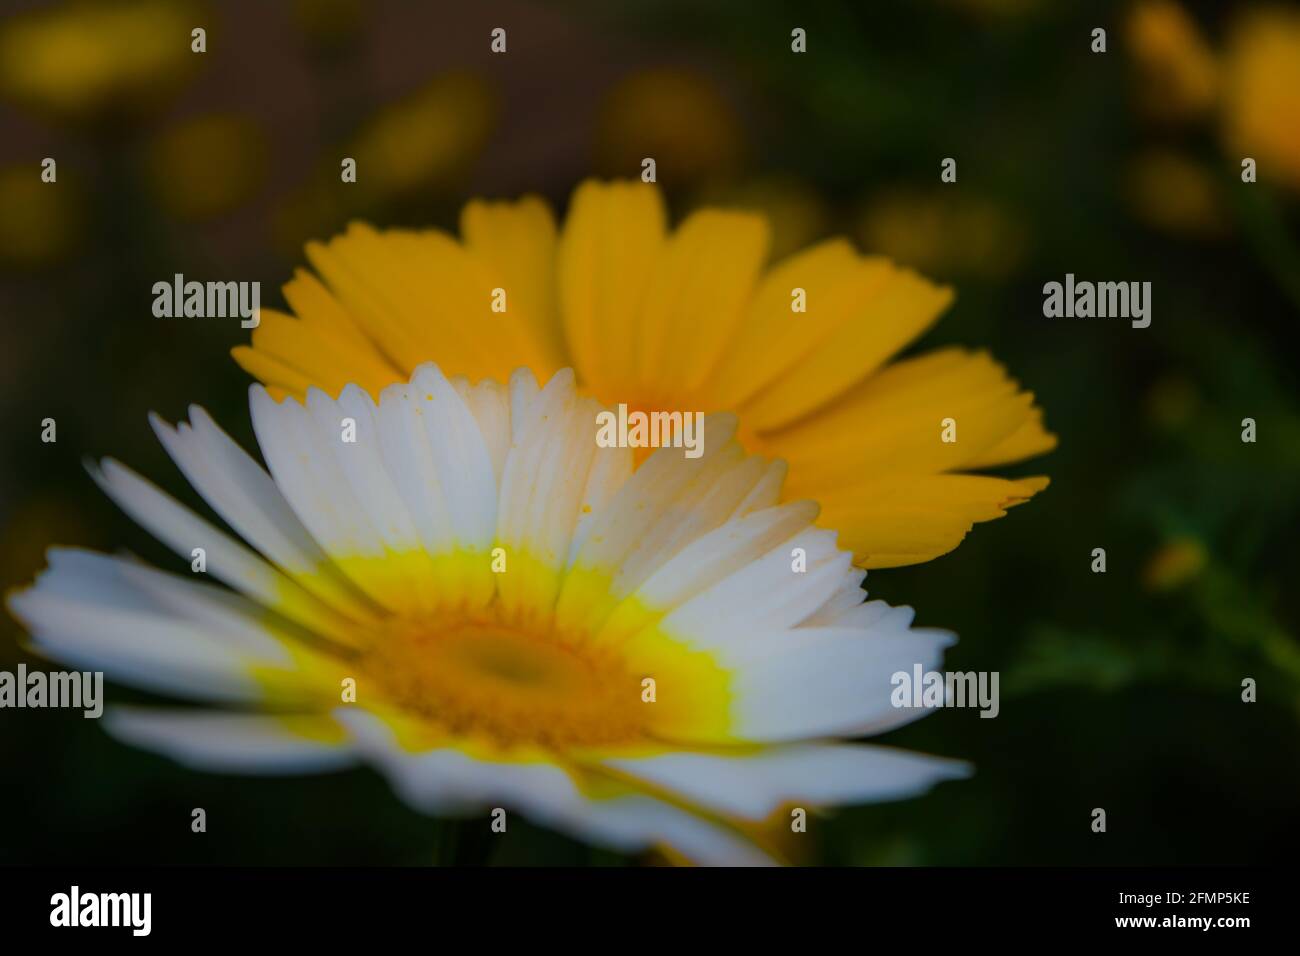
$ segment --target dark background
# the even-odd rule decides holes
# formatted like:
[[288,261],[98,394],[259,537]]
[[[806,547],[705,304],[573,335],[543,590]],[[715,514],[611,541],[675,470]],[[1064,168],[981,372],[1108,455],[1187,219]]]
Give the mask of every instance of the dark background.
[[[233,321],[153,319],[151,284],[171,277],[260,279],[267,305],[303,259],[302,242],[328,236],[351,218],[452,228],[467,198],[540,192],[561,212],[573,187],[589,174],[634,176],[648,154],[677,216],[703,201],[759,206],[775,219],[777,254],[841,233],[957,287],[957,303],[920,345],[987,346],[1038,398],[1061,447],[1014,473],[1052,475],[1050,489],[931,564],[870,574],[872,595],[919,608],[918,622],[959,632],[948,668],[1001,672],[1001,716],[947,710],[883,740],[973,762],[976,776],[910,802],[842,810],[818,827],[819,862],[862,864],[1156,864],[1291,861],[1300,843],[1295,797],[1300,790],[1300,646],[1297,642],[1300,421],[1293,328],[1300,308],[1300,176],[1280,174],[1288,144],[1260,142],[1261,182],[1241,184],[1230,94],[1181,95],[1178,64],[1195,57],[1177,29],[1139,31],[1137,4],[1015,0],[914,0],[904,3],[657,3],[116,2],[126,25],[87,27],[86,5],[6,3],[0,41],[0,587],[29,583],[51,542],[131,550],[173,568],[176,562],[96,492],[80,461],[110,453],[196,504],[146,426],[150,409],[173,421],[197,401],[250,448],[245,375],[227,354],[248,335]],[[200,775],[116,743],[74,712],[0,710],[0,862],[432,863],[624,863],[623,859],[522,824],[491,840],[482,820],[435,822],[406,809],[368,769],[318,778],[260,779]],[[1041,286],[1070,272],[1082,279],[1151,281],[1154,321],[1142,331],[1121,320],[1043,318]],[[1217,64],[1252,4],[1178,5]],[[57,56],[6,42],[34,9]],[[17,623],[0,616],[0,670],[24,660]],[[338,183],[338,156],[355,155],[366,172],[356,190]],[[58,158],[58,185],[39,183],[42,157]],[[939,161],[958,158],[958,184],[940,185]],[[208,53],[189,53],[189,29],[207,27]],[[489,54],[489,30],[507,28],[508,54]],[[789,52],[793,26],[808,30],[808,54]],[[189,832],[193,806],[207,808],[209,832]],[[1091,808],[1107,809],[1108,833],[1090,832]],[[42,418],[57,419],[58,443],[40,443]],[[1258,681],[1258,704],[1240,702],[1242,678]],[[1107,549],[1108,573],[1090,573],[1094,547]],[[1108,29],[1107,53],[1089,51],[1095,26]],[[1258,443],[1240,442],[1242,418],[1258,422]],[[111,700],[145,699],[113,687]]]

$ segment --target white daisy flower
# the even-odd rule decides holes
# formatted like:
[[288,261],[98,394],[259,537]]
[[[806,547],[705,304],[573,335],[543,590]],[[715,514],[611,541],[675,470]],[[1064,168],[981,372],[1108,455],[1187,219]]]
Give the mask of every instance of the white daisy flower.
[[156,434],[189,481],[238,537],[220,530],[112,458],[92,471],[99,484],[131,517],[205,573],[170,575],[131,558],[52,548],[47,571],[8,601],[42,653],[140,688],[217,705],[211,709],[118,708],[105,717],[114,735],[196,767],[231,772],[305,772],[368,762],[419,811],[458,814],[501,808],[594,843],[630,852],[657,846],[704,865],[773,862],[775,826],[788,830],[792,810],[906,797],[966,771],[956,762],[839,740],[887,731],[926,712],[890,705],[892,674],[938,667],[951,634],[911,627],[912,610],[864,600],[863,577],[831,532],[814,526],[815,504],[779,501],[785,465],[744,454],[727,413],[706,417],[702,457],[662,448],[634,471],[630,449],[596,447],[597,400],[579,395],[567,369],[541,389],[529,371],[471,386],[426,364],[374,400],[358,386],[276,403],[260,385],[250,391],[254,428],[269,474],[198,407],[176,428],[154,417]]

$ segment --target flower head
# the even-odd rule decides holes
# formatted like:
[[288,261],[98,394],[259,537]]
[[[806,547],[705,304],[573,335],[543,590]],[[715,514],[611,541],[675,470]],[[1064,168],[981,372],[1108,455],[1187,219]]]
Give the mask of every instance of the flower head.
[[724,178],[734,171],[744,150],[744,134],[738,116],[718,86],[705,75],[678,67],[660,67],[635,71],[620,80],[605,96],[597,124],[595,149],[598,168],[606,171],[639,168],[645,157],[654,157],[659,165],[672,170],[675,181],[694,184]]
[[1126,195],[1136,217],[1150,227],[1176,235],[1201,238],[1212,238],[1224,235],[1229,229],[1229,219],[1219,187],[1219,181],[1209,167],[1183,152],[1158,148],[1143,150],[1132,159],[1126,171]]
[[1214,106],[1218,92],[1219,66],[1215,56],[1193,18],[1174,0],[1142,0],[1129,10],[1127,25],[1127,43],[1142,81],[1141,92],[1145,106],[1157,117],[1168,120],[1182,120],[1202,115]]
[[[214,112],[183,121],[158,134],[150,143],[145,164],[150,186],[161,207],[182,220],[203,220],[229,212],[252,196],[265,176],[268,151],[265,133],[254,121],[239,115]],[[188,170],[188,177],[180,180],[174,172],[179,169]]]
[[252,388],[252,421],[269,474],[198,408],[176,428],[154,418],[156,433],[187,479],[238,537],[218,529],[115,460],[105,460],[93,475],[114,501],[203,574],[177,577],[125,557],[56,548],[34,586],[10,596],[9,605],[43,653],[153,691],[224,705],[222,710],[119,709],[108,718],[116,735],[197,766],[259,772],[322,769],[364,760],[380,769],[410,804],[433,813],[496,806],[625,851],[663,844],[699,862],[764,862],[759,824],[791,802],[806,808],[911,795],[962,770],[951,762],[834,739],[880,732],[924,713],[890,704],[892,674],[938,665],[949,634],[910,627],[912,611],[865,600],[862,578],[831,532],[813,527],[814,504],[779,501],[784,467],[742,450],[730,414],[709,416],[699,459],[663,447],[634,472],[630,449],[596,446],[597,400],[579,394],[567,369],[540,388],[529,371],[472,385],[426,364],[373,398],[358,386],[277,402],[260,385]]
[[37,109],[75,120],[92,119],[105,111],[115,116],[148,112],[172,95],[197,63],[189,44],[191,28],[200,20],[196,4],[171,0],[131,0],[109,3],[79,0],[16,16],[0,26],[0,94]]
[[865,211],[860,231],[869,247],[884,251],[897,260],[928,269],[988,279],[1003,279],[1015,271],[1023,261],[1028,243],[1024,224],[1002,205],[989,199],[939,190],[928,194],[891,190],[888,194],[872,201]]
[[[309,243],[306,254],[320,277],[301,271],[284,289],[294,316],[264,309],[250,346],[235,349],[236,360],[279,395],[302,395],[314,385],[332,394],[355,382],[374,395],[430,359],[467,376],[503,378],[519,365],[545,378],[564,365],[575,367],[581,389],[604,402],[643,409],[739,413],[739,440],[747,450],[785,458],[790,464],[789,493],[818,500],[826,526],[836,528],[865,568],[927,561],[954,548],[974,523],[991,519],[1045,487],[1047,478],[1003,479],[969,472],[1037,456],[1056,444],[1033,401],[988,355],[951,348],[892,363],[888,360],[932,325],[953,294],[882,258],[859,255],[846,240],[829,240],[767,267],[768,225],[758,214],[712,209],[699,210],[670,233],[660,192],[649,184],[587,182],[576,191],[562,233],[542,200],[469,204],[463,212],[461,241],[438,231],[377,230],[358,223],[327,243]],[[941,440],[949,418],[954,440]]]
[[1245,12],[1234,25],[1225,53],[1223,118],[1226,143],[1238,156],[1255,158],[1263,176],[1300,190],[1300,12],[1288,7],[1263,7]]

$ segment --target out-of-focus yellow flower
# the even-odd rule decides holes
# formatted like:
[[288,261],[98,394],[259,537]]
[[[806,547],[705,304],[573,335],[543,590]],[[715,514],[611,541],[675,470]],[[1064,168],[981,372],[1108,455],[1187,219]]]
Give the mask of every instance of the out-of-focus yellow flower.
[[1226,232],[1228,219],[1218,193],[1215,178],[1204,165],[1180,153],[1161,149],[1153,149],[1143,153],[1133,160],[1127,172],[1126,187],[1130,205],[1138,219],[1148,226],[1168,233],[1204,238],[1220,236]]
[[749,210],[762,214],[772,225],[772,244],[770,256],[774,260],[783,258],[826,236],[830,226],[830,217],[826,203],[817,192],[797,180],[779,177],[765,177],[707,190],[702,197],[702,203]]
[[[307,257],[321,278],[302,270],[283,290],[293,314],[264,308],[250,344],[233,350],[237,360],[270,388],[272,397],[305,396],[315,387],[336,395],[351,383],[376,396],[430,359],[472,381],[525,367],[545,378],[561,367],[574,367],[583,392],[640,413],[737,411],[744,447],[789,464],[788,489],[820,503],[823,526],[836,529],[864,567],[891,567],[928,561],[955,548],[975,523],[996,519],[1047,486],[1046,476],[1003,479],[985,472],[1045,453],[1057,445],[1033,399],[987,353],[948,348],[890,362],[930,327],[952,300],[953,292],[879,255],[861,255],[845,239],[829,239],[769,265],[770,224],[759,214],[702,208],[671,229],[662,190],[645,183],[590,181],[577,188],[562,229],[545,203],[533,196],[514,202],[471,202],[462,213],[461,240],[436,230],[376,230],[358,221],[332,240],[307,244]],[[960,421],[961,443],[941,434]]]
[[82,221],[76,188],[65,182],[46,183],[41,180],[41,165],[35,161],[0,168],[0,258],[0,263],[23,268],[38,266],[58,259],[72,247],[81,228]]
[[198,56],[190,51],[190,31],[200,24],[197,5],[181,0],[117,0],[113,2],[74,2],[36,11],[0,24],[0,94],[23,104],[70,119],[83,119],[103,111],[134,113],[147,111],[177,91],[181,79],[198,65]]
[[1203,114],[1214,105],[1217,90],[1219,68],[1214,55],[1196,24],[1181,5],[1171,0],[1144,0],[1134,6],[1126,25],[1128,45],[1139,73],[1141,103],[1153,116],[1170,120],[1186,120]]
[[655,159],[657,178],[667,184],[698,183],[728,174],[738,165],[743,151],[744,137],[737,114],[710,78],[685,68],[654,68],[633,73],[614,86],[606,96],[598,124],[596,139],[597,165],[601,171],[618,176],[639,176],[644,158]]
[[1143,584],[1150,591],[1166,591],[1173,590],[1185,584],[1197,576],[1207,564],[1208,557],[1202,542],[1193,538],[1176,538],[1166,543],[1155,552],[1148,561],[1143,572]]
[[202,219],[226,212],[251,196],[260,183],[265,172],[267,145],[263,131],[250,119],[236,115],[212,114],[188,120],[161,133],[151,145],[146,160],[149,181],[162,206],[175,216],[185,219]]
[[959,275],[983,278],[1000,278],[1012,272],[1021,261],[1026,243],[1024,226],[1001,206],[989,200],[951,192],[925,195],[890,192],[870,203],[861,221],[860,234],[865,246],[879,251],[907,265],[942,275]]
[[1175,375],[1161,378],[1151,388],[1146,397],[1146,407],[1148,416],[1152,423],[1161,428],[1169,430],[1176,430],[1186,425],[1195,413],[1200,401],[1197,391],[1193,383],[1185,377]]
[[1239,20],[1229,40],[1224,67],[1224,128],[1226,144],[1237,158],[1252,157],[1257,161],[1260,179],[1275,179],[1300,189],[1300,10],[1271,8],[1252,11]]
[[[308,238],[336,229],[350,217],[385,215],[404,202],[437,196],[456,186],[480,156],[496,122],[496,96],[484,79],[475,73],[458,72],[441,75],[413,93],[385,107],[348,142],[327,158],[306,184],[291,194],[274,214],[273,233],[277,247],[287,252],[298,250]],[[356,183],[343,183],[340,163],[346,156],[356,160]]]
[[[483,77],[465,71],[440,76],[413,93],[383,108],[356,136],[347,153],[358,161],[357,191],[363,194],[396,197],[442,185],[464,173],[481,153],[493,126],[495,115],[495,98]],[[334,175],[337,179],[340,171],[335,163]]]

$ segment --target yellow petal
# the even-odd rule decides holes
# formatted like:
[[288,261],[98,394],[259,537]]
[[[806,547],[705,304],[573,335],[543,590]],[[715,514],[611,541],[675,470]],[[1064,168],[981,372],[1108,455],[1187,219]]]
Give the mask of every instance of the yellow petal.
[[857,564],[867,568],[895,567],[927,561],[955,549],[974,524],[1003,516],[1007,508],[1024,502],[1049,484],[1046,476],[1012,480],[984,476],[938,474],[921,476],[891,476],[856,485],[827,487],[821,497],[822,513],[819,525],[839,531],[839,545],[853,550]]
[[1029,419],[1022,424],[1016,431],[992,448],[968,462],[966,468],[979,469],[1017,462],[1051,451],[1059,444],[1057,437],[1045,429],[1041,409],[1034,408]]
[[261,309],[259,325],[252,332],[252,348],[298,372],[314,385],[336,397],[348,383],[357,383],[375,395],[398,377],[398,371],[373,349],[358,348],[349,337],[319,322],[310,323],[271,309]]
[[372,350],[377,354],[382,355],[374,341],[368,337],[357,321],[316,277],[305,269],[297,269],[293,278],[283,286],[282,290],[289,305],[297,317],[314,328],[318,327],[346,340],[358,348]]
[[1022,391],[988,355],[949,348],[891,365],[829,408],[789,428],[760,436],[764,447],[787,458],[791,466],[790,493],[818,497],[812,490],[838,482],[851,481],[864,474],[920,474],[969,468],[981,464],[990,452],[1034,420],[1033,395]]
[[690,393],[699,388],[730,344],[764,261],[770,237],[766,221],[760,216],[745,213],[708,210],[693,214],[675,231],[649,284],[640,321],[643,334],[639,370],[641,387],[657,396]]
[[542,379],[548,378],[566,362],[566,350],[559,318],[556,287],[557,228],[551,212],[544,200],[528,195],[517,202],[495,202],[473,201],[466,205],[461,214],[461,233],[467,249],[501,275],[507,293],[511,323],[528,322],[543,364],[532,369]]
[[[849,243],[841,238],[822,242],[777,264],[762,278],[728,349],[713,374],[710,385],[712,402],[719,408],[734,409],[772,381],[829,334],[845,317],[854,299],[869,293],[877,277],[857,269],[858,259]],[[792,312],[792,292],[798,288],[805,291],[808,312]]]
[[420,233],[390,233],[394,242],[394,274],[399,290],[405,290],[403,301],[415,306],[414,316],[422,335],[421,351],[413,357],[412,367],[430,359],[475,381],[488,376],[504,380],[518,366],[540,369],[546,361],[543,346],[537,339],[537,325],[526,313],[525,305],[506,299],[506,312],[493,311],[497,289],[505,289],[506,279],[443,232],[429,231]]
[[310,242],[305,249],[309,260],[342,305],[406,374],[423,360],[436,360],[432,350],[438,345],[448,364],[456,367],[457,361],[468,362],[469,354],[454,343],[437,342],[427,304],[417,297],[428,292],[423,279],[407,275],[412,243],[420,241],[410,233],[404,234],[409,241],[403,242],[395,232],[376,233],[369,225],[353,224],[345,233],[325,243]]
[[[763,430],[783,426],[820,407],[879,368],[893,355],[930,327],[953,300],[950,288],[937,286],[908,270],[897,268],[884,259],[862,259],[853,273],[865,277],[869,286],[846,300],[832,300],[832,306],[839,314],[833,329],[778,378],[741,408],[749,428]],[[786,321],[797,324],[802,315],[785,315]],[[822,307],[812,301],[810,291],[809,312]]]
[[563,328],[580,378],[598,394],[615,393],[635,379],[642,332],[636,319],[648,284],[665,242],[665,212],[661,195],[655,187],[643,183],[587,181],[574,194],[559,247],[558,280]]
[[232,355],[240,366],[267,386],[273,397],[278,401],[286,395],[304,396],[310,387],[317,385],[317,383],[279,359],[247,346],[240,346],[232,349]]

